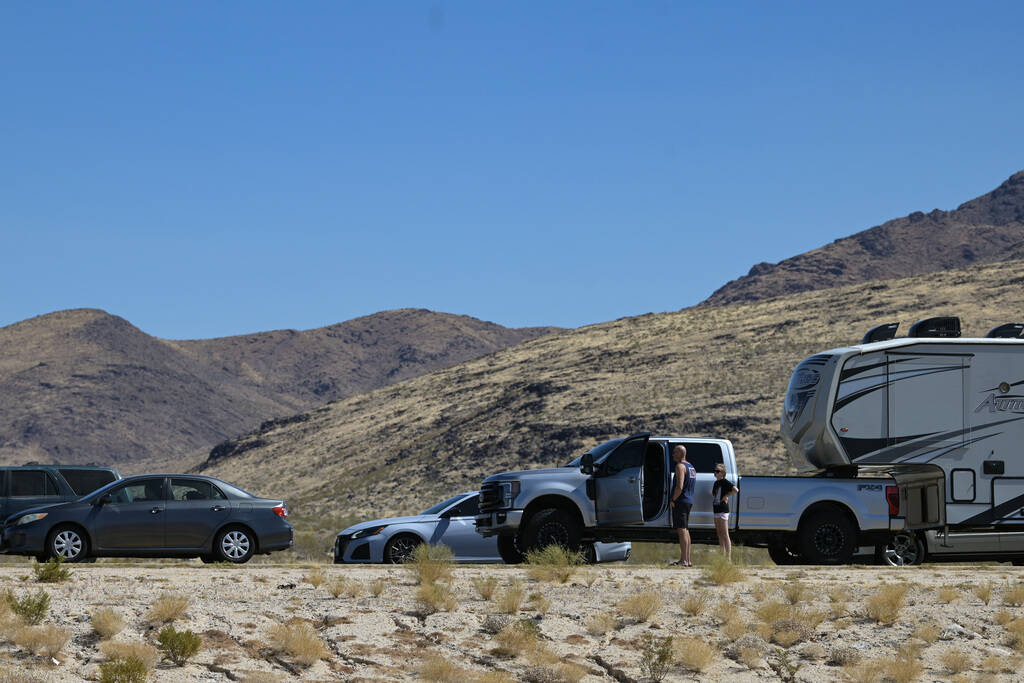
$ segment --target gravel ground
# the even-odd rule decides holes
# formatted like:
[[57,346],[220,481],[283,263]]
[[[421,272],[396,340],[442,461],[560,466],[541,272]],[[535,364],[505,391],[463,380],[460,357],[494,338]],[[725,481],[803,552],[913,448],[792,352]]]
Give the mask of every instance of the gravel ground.
[[[113,640],[154,642],[161,626],[147,618],[153,605],[166,594],[188,597],[188,606],[174,625],[203,636],[203,649],[184,667],[158,663],[150,681],[236,680],[421,680],[425,673],[437,680],[514,680],[545,681],[640,681],[658,673],[642,667],[673,636],[672,663],[664,669],[665,680],[878,680],[912,675],[916,662],[920,680],[1020,680],[1021,657],[1014,645],[1012,620],[1024,617],[1024,593],[1024,569],[1001,565],[931,565],[921,568],[835,567],[740,567],[741,580],[720,585],[709,578],[709,567],[688,569],[617,565],[578,569],[567,582],[536,579],[527,567],[457,566],[447,582],[455,602],[431,614],[417,598],[416,578],[408,568],[379,566],[207,566],[191,562],[169,565],[100,564],[72,566],[70,579],[61,583],[37,584],[30,565],[0,566],[0,582],[17,598],[44,589],[52,596],[47,622],[70,630],[71,639],[54,660],[32,654],[8,639],[0,648],[0,668],[13,680],[72,681],[98,679],[103,655],[89,615],[106,607],[122,615],[127,626]],[[304,622],[311,624],[326,646],[325,657],[307,667],[272,647],[274,625]],[[536,636],[516,646],[494,634],[508,623],[524,620],[534,625],[519,628]],[[524,598],[521,609],[502,615],[498,600],[519,587]],[[481,598],[477,585],[492,576],[497,584],[491,600]],[[903,592],[902,605],[877,619],[898,597],[880,598],[887,585],[893,595]]]

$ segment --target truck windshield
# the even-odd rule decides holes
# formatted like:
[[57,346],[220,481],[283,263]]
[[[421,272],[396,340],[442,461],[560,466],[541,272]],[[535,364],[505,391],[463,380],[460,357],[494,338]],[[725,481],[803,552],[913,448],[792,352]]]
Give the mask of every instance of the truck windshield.
[[[619,438],[600,444],[587,452],[592,453],[595,464],[599,461],[621,443],[626,439],[624,438]],[[579,467],[582,455],[568,462],[564,467]]]

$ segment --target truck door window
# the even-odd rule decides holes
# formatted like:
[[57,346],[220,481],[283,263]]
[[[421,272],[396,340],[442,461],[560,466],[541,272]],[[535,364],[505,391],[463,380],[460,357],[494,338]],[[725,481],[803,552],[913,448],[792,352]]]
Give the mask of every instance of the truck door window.
[[675,442],[670,444],[669,449],[669,453],[677,445],[683,445],[687,450],[687,461],[690,462],[698,473],[713,473],[715,465],[723,463],[721,447],[717,444],[713,443],[693,442]]
[[638,468],[642,466],[646,449],[646,441],[642,439],[637,439],[624,444],[613,452],[604,462],[603,471],[605,475],[615,474],[629,468]]

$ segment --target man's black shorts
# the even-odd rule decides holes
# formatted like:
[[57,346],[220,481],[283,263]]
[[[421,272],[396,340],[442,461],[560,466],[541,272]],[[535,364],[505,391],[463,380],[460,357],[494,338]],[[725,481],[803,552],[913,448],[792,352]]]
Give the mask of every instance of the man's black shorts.
[[692,505],[691,503],[684,503],[680,498],[673,506],[673,511],[672,515],[673,521],[673,528],[680,529],[687,529],[689,520],[690,512]]

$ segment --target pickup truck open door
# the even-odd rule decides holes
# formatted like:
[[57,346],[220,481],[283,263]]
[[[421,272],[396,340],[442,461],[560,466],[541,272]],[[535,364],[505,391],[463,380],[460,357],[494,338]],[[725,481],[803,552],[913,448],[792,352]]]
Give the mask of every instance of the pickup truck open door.
[[593,478],[597,525],[604,526],[642,525],[644,523],[642,505],[643,466],[650,434],[638,434],[626,439],[600,463],[594,469]]

